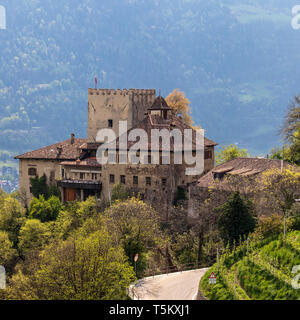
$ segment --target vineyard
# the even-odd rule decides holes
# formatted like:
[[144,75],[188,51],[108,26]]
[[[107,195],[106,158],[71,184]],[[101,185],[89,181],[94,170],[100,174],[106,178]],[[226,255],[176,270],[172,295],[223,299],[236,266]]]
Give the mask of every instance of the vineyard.
[[[201,280],[199,288],[201,293],[206,299],[213,300],[300,300],[300,290],[294,287],[297,285],[297,271],[295,266],[300,265],[300,231],[294,231],[287,234],[286,238],[281,235],[261,241],[247,241],[231,252],[225,252],[220,258],[217,263],[212,266]],[[216,284],[209,284],[209,277],[211,272],[214,272],[217,278]]]

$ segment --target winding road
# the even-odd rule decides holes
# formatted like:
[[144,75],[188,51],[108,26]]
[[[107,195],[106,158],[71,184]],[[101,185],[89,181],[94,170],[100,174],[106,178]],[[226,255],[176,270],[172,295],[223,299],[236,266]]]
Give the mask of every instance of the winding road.
[[133,287],[134,291],[134,299],[137,300],[192,300],[196,299],[200,279],[209,268],[201,269],[162,275],[151,277],[146,278],[139,280],[137,284]]

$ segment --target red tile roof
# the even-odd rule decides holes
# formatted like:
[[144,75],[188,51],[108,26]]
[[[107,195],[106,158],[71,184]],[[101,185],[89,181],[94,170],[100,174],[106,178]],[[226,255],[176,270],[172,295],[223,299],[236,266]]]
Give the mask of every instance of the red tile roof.
[[[215,167],[202,177],[200,178],[196,184],[197,186],[205,188],[212,186],[215,182],[214,175],[215,174],[236,175],[247,177],[256,175],[261,173],[269,169],[277,168],[280,169],[281,167],[281,160],[277,160],[261,158],[238,158],[231,160],[224,163]],[[290,164],[283,160],[283,167],[287,168]]]
[[160,110],[162,109],[167,110],[171,110],[171,109],[168,105],[164,98],[163,97],[159,95],[155,100],[152,105],[148,110]]
[[87,142],[87,139],[78,138],[74,138],[74,143],[71,143],[71,139],[70,139],[48,146],[32,151],[16,156],[15,159],[29,159],[50,160],[74,160],[78,158],[79,154],[79,150],[83,144]]
[[[146,131],[148,138],[148,150],[152,149],[151,148],[151,129],[166,129],[171,132],[174,129],[179,129],[183,136],[185,129],[192,129],[192,142],[193,150],[196,150],[197,147],[196,142],[196,131],[188,125],[181,119],[172,112],[167,119],[165,119],[158,115],[153,115],[149,114],[135,127],[128,130],[127,135],[127,140],[131,131],[135,129],[142,129]],[[218,145],[215,142],[205,137],[204,136],[204,141],[205,147],[212,147]],[[127,141],[128,150],[137,142],[135,141]],[[171,151],[174,150],[174,142],[171,138],[170,149]],[[119,149],[119,136],[116,141],[117,149]],[[162,141],[160,141],[160,145],[159,147],[161,151],[163,148]]]

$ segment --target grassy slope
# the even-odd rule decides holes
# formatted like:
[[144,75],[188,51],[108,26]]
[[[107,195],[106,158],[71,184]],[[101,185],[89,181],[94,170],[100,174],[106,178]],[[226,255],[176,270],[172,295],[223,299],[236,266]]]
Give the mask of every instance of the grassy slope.
[[[230,300],[234,299],[241,300],[300,300],[300,291],[295,289],[291,286],[291,282],[295,275],[291,273],[293,266],[300,265],[300,231],[294,231],[288,234],[285,242],[280,235],[277,239],[263,242],[247,252],[244,246],[233,254],[222,257],[220,263],[218,272],[216,264],[211,267],[200,282],[199,289],[206,298],[212,300]],[[217,284],[213,285],[209,284],[208,278],[211,272],[217,273]]]

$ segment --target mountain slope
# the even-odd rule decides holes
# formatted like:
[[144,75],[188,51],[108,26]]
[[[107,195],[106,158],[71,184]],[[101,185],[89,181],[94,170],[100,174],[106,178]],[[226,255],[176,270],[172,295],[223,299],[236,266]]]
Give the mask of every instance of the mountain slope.
[[73,131],[80,137],[86,136],[86,117],[87,88],[94,86],[93,77],[98,76],[101,87],[122,88],[158,88],[166,95],[175,88],[185,91],[192,103],[193,116],[196,122],[206,129],[209,137],[220,143],[238,143],[256,154],[266,152],[278,142],[277,131],[288,103],[298,91],[299,73],[295,72],[299,54],[299,32],[292,29],[291,25],[293,1],[268,0],[263,2],[256,0],[241,1],[157,0],[148,1],[126,0],[105,1],[87,0],[2,0],[0,4],[6,8],[7,28],[0,31],[0,149],[18,153],[66,138]]

